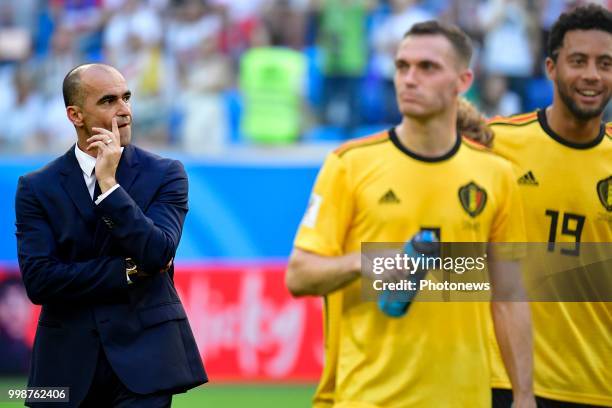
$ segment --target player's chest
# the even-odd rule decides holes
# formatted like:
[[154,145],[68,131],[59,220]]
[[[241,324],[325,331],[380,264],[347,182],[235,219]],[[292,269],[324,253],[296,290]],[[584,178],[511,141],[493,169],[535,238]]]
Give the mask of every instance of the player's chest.
[[528,235],[530,239],[553,241],[595,241],[608,240],[612,235],[612,152],[591,152],[575,151],[571,156],[550,148],[538,150],[539,155],[531,151],[521,155],[517,155],[518,159],[514,169],[523,203]]
[[411,230],[426,226],[454,228],[477,231],[487,230],[499,201],[489,177],[481,173],[452,168],[445,171],[407,171],[403,173],[389,172],[371,175],[361,181],[356,190],[356,198],[355,219],[357,223],[372,223],[390,226],[402,226]]
[[560,210],[594,217],[607,215],[612,216],[612,156],[607,160],[584,160],[573,162],[564,161],[562,157],[547,157],[543,159],[520,163],[515,169],[515,173],[527,215],[531,212],[541,212],[545,210]]

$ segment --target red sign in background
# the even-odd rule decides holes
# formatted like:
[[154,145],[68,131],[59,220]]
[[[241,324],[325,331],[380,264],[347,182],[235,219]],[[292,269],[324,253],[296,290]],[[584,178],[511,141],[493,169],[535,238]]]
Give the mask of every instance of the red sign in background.
[[[187,313],[197,343],[211,381],[315,381],[319,377],[323,362],[322,327],[322,302],[320,298],[293,299],[284,285],[285,263],[260,263],[234,265],[177,265],[175,273],[175,284]],[[31,320],[25,335],[31,345],[40,308],[35,306],[30,306]],[[0,269],[0,279],[7,274]]]

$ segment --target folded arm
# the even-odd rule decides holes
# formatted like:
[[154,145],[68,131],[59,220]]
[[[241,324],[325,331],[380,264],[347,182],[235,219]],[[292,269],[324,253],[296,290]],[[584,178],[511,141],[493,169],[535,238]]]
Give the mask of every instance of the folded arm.
[[124,293],[128,289],[125,273],[125,260],[120,257],[105,256],[81,262],[62,262],[59,258],[55,238],[43,209],[25,178],[20,178],[16,195],[16,216],[18,259],[27,294],[33,303],[42,304],[54,302],[105,299]]
[[125,255],[131,257],[137,265],[150,275],[165,269],[174,257],[179,243],[186,214],[188,210],[188,183],[186,174],[180,162],[175,161],[170,164],[163,181],[145,213],[122,187],[118,188],[95,207],[97,214],[110,222],[109,232],[113,238],[113,243],[121,248]]

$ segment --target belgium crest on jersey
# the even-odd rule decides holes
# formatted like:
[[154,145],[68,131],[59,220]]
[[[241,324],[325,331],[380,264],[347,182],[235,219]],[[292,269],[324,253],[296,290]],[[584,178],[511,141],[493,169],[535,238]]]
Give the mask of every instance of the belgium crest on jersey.
[[487,194],[485,190],[472,181],[460,188],[458,193],[460,202],[464,210],[473,218],[479,215],[484,210],[487,200]]
[[607,211],[612,211],[612,176],[609,177],[598,182],[597,186],[597,190],[599,198],[602,204]]

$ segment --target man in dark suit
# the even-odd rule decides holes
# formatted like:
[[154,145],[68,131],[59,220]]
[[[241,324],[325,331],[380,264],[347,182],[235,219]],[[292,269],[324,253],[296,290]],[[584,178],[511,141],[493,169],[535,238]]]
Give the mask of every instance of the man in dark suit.
[[65,154],[41,169],[20,178],[16,196],[16,220],[19,264],[29,299],[42,306],[35,339],[29,382],[29,387],[70,387],[70,403],[66,406],[168,407],[173,395],[208,381],[186,315],[173,284],[173,259],[180,239],[187,208],[188,187],[186,174],[180,162],[162,158],[131,145],[131,123],[130,92],[122,75],[115,68],[101,64],[89,64],[77,67],[67,74],[63,86],[67,115],[77,131],[78,142]]

